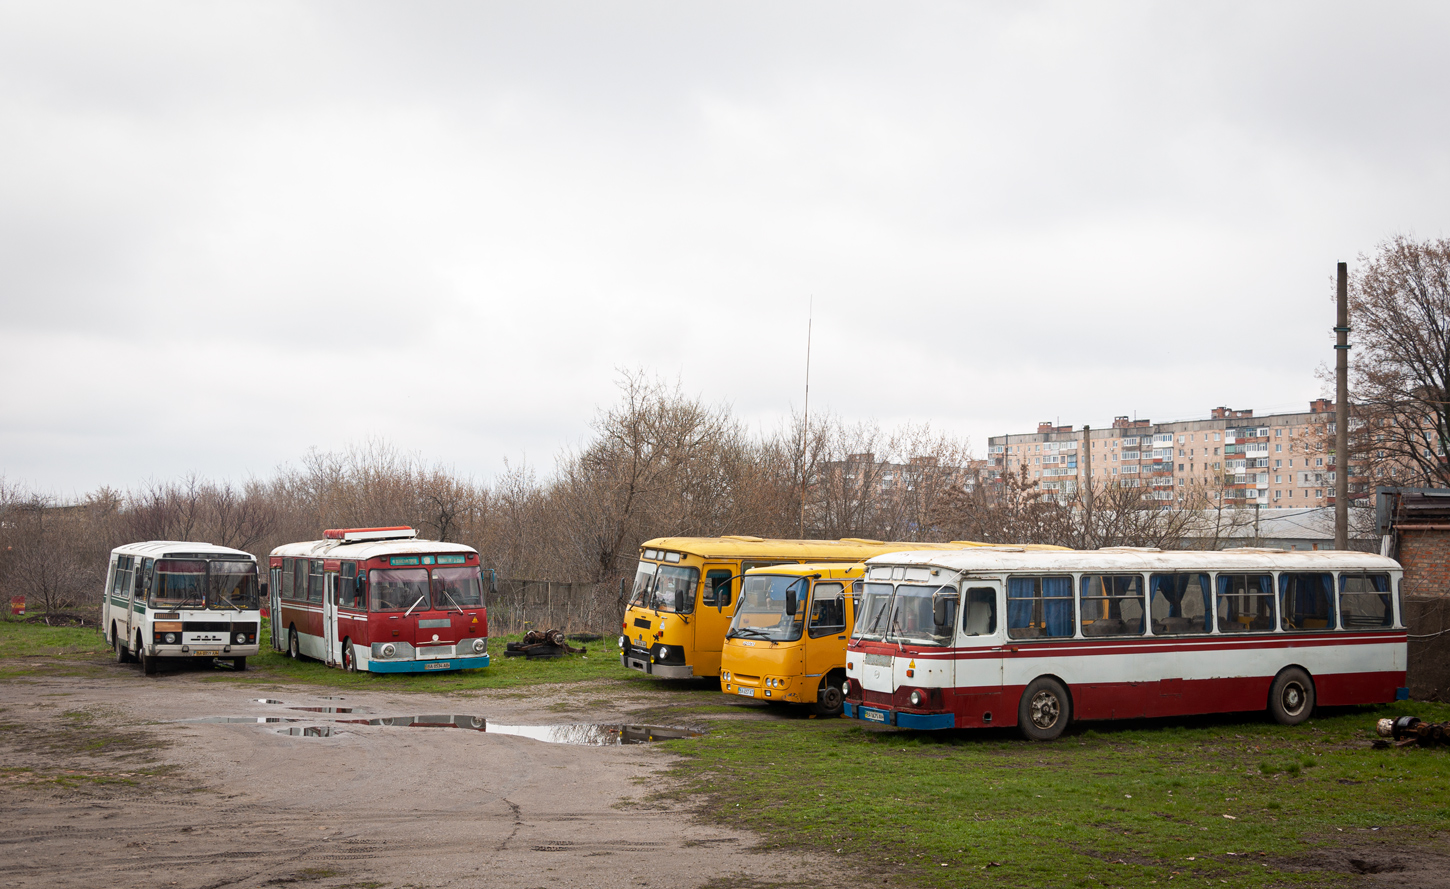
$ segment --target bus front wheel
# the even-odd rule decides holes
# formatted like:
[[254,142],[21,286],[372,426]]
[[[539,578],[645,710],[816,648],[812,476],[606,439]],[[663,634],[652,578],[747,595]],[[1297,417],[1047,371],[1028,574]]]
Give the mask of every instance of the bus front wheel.
[[156,675],[158,664],[158,659],[153,655],[149,656],[146,654],[142,638],[138,632],[136,640],[136,649],[134,655],[139,662],[144,675]]
[[239,672],[246,671],[247,667],[247,661],[246,657],[238,657],[232,659],[233,670]]
[[342,666],[345,672],[351,672],[355,673],[358,670],[355,653],[350,639],[344,641],[342,653]]
[[1269,709],[1273,717],[1279,724],[1287,726],[1297,725],[1307,720],[1313,712],[1316,697],[1313,682],[1305,671],[1296,667],[1290,667],[1281,672],[1276,678],[1271,689],[1269,699]]
[[289,630],[287,655],[293,659],[301,659],[298,635],[295,627],[291,627]]
[[124,643],[113,625],[111,633],[113,645],[115,650],[116,664],[126,664],[131,662],[131,657]]
[[1060,736],[1071,720],[1071,702],[1063,686],[1057,680],[1047,677],[1042,677],[1032,682],[1024,692],[1019,705],[1018,728],[1027,740],[1050,741]]
[[843,712],[844,696],[841,685],[834,674],[828,674],[822,685],[817,691],[817,700],[812,706],[813,711],[817,716],[832,717],[838,716]]

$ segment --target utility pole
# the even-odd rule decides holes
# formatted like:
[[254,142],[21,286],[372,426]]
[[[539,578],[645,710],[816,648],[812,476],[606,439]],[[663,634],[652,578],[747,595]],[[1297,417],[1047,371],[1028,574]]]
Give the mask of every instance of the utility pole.
[[1082,428],[1082,457],[1081,462],[1083,470],[1082,479],[1079,486],[1085,485],[1084,496],[1085,515],[1084,538],[1092,545],[1096,545],[1096,539],[1093,530],[1092,516],[1093,484],[1091,466],[1091,431],[1089,425],[1085,424]]
[[813,315],[813,294],[808,305],[808,322],[805,379],[805,388],[800,458],[801,484],[800,493],[799,534],[800,540],[805,538],[804,527],[806,500],[807,474],[806,470],[809,420],[809,381],[811,350],[811,339]]
[[1349,327],[1347,297],[1347,264],[1341,261],[1337,266],[1337,322],[1334,330],[1336,334],[1336,406],[1335,463],[1336,471],[1335,494],[1335,549],[1348,550],[1348,489],[1349,467],[1348,438],[1349,415],[1348,374]]

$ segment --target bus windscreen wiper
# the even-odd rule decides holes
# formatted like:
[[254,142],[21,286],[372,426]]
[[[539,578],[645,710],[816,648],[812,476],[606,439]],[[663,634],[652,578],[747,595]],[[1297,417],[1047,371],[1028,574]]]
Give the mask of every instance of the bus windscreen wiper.
[[423,595],[418,598],[405,612],[404,617],[406,617],[410,615],[413,609],[426,600],[427,596]]

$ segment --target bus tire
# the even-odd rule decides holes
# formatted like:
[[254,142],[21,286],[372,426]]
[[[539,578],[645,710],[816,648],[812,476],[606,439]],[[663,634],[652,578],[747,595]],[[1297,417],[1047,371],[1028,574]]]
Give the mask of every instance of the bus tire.
[[833,674],[828,674],[822,685],[817,691],[817,700],[812,706],[812,710],[816,715],[824,717],[837,717],[843,712],[844,702],[844,695],[840,683]]
[[1299,667],[1289,667],[1280,672],[1276,677],[1270,691],[1268,708],[1272,716],[1279,724],[1287,726],[1297,725],[1307,720],[1312,714],[1316,698],[1314,686],[1311,677]]
[[143,674],[148,676],[156,674],[158,666],[158,658],[154,656],[148,656],[145,651],[141,636],[138,632],[135,656],[140,663]]
[[232,659],[233,671],[240,672],[246,671],[247,667],[247,657],[237,657]]
[[300,660],[301,656],[298,635],[295,626],[289,628],[287,657]]
[[1047,741],[1053,740],[1061,735],[1071,720],[1071,702],[1064,687],[1055,678],[1041,677],[1029,684],[1023,694],[1019,705],[1018,728],[1027,740]]
[[131,658],[127,649],[126,645],[117,632],[113,623],[111,630],[112,641],[115,651],[115,655],[116,663],[123,665],[131,662]]
[[350,639],[344,641],[342,652],[342,667],[345,672],[357,673],[358,669],[356,658],[352,643]]

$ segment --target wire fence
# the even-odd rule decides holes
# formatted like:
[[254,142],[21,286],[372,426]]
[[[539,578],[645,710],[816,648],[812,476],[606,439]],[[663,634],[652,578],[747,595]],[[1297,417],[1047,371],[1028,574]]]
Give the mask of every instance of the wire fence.
[[1406,624],[1410,635],[1407,657],[1408,684],[1411,698],[1416,700],[1445,702],[1450,699],[1450,627],[1446,627],[1450,614],[1450,596],[1405,596]]
[[625,609],[625,599],[621,582],[601,583],[567,582],[498,578],[497,592],[491,595],[488,602],[490,634],[506,635],[526,632],[533,629],[559,629],[569,633],[597,633],[605,635],[617,634]]

